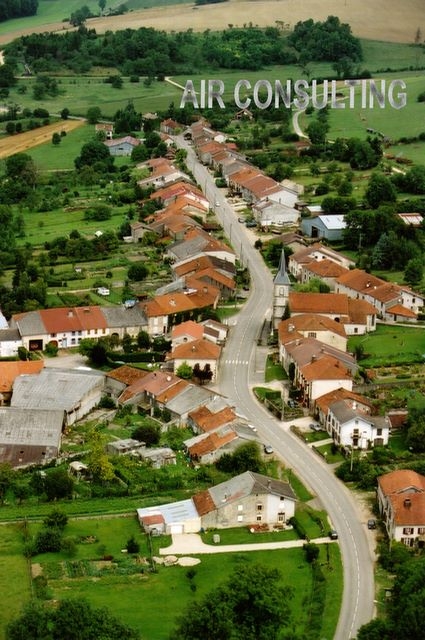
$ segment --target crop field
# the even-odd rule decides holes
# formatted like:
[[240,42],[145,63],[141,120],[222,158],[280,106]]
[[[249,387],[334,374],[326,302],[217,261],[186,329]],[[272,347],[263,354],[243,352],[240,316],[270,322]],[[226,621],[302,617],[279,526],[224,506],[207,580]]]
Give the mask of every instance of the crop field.
[[52,133],[64,131],[68,132],[82,126],[83,122],[78,120],[68,120],[58,122],[26,132],[2,138],[0,138],[0,159],[7,157],[13,154],[26,152],[29,148],[47,143],[48,141],[51,145]]
[[[350,24],[354,35],[365,38],[393,42],[413,42],[418,27],[425,31],[423,5],[422,0],[407,0],[403,3],[396,0],[376,0],[359,4],[352,2],[309,0],[301,3],[295,0],[231,0],[225,4],[210,4],[197,7],[192,3],[180,4],[167,2],[165,6],[159,6],[157,1],[152,9],[153,0],[134,0],[127,3],[131,11],[121,16],[95,18],[88,21],[87,26],[95,29],[98,33],[128,28],[151,27],[161,30],[172,31],[182,31],[190,28],[196,31],[225,29],[230,24],[241,26],[251,23],[261,26],[268,26],[278,22],[291,28],[299,21],[308,19],[325,20],[330,15],[336,15],[342,21]],[[77,8],[81,7],[79,0],[69,0],[64,10],[64,3],[59,1],[41,0],[38,17],[5,22],[0,29],[0,45],[8,42],[23,33],[51,31],[61,31],[70,25],[63,21]],[[88,0],[87,5],[94,14],[98,14],[98,6],[94,0]]]

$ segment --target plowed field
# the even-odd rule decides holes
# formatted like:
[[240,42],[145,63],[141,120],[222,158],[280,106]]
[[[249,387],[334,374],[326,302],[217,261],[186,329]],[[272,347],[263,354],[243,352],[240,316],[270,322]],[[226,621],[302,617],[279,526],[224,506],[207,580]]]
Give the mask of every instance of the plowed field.
[[0,159],[4,158],[17,153],[22,153],[30,148],[51,141],[53,133],[64,131],[69,132],[84,124],[84,120],[63,120],[55,123],[26,132],[3,138],[0,138]]

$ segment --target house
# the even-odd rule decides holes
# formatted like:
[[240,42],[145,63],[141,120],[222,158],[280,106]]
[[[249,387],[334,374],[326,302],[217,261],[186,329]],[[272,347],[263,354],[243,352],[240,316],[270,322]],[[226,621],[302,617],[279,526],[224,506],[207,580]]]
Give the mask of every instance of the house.
[[71,425],[82,418],[98,405],[104,390],[104,375],[96,371],[69,370],[52,368],[44,368],[37,374],[19,376],[15,379],[11,401],[11,407],[32,411],[37,409],[52,410],[58,410],[62,412],[63,420],[66,426]]
[[389,421],[384,416],[376,416],[372,414],[372,405],[360,395],[341,388],[316,399],[316,409],[319,413],[319,419],[336,444],[346,447],[366,450],[370,447],[387,445],[389,437]]
[[148,333],[152,336],[166,334],[171,327],[175,324],[177,319],[181,320],[184,314],[196,318],[198,314],[199,310],[210,307],[215,309],[218,303],[220,294],[218,289],[208,284],[191,280],[187,289],[183,291],[177,291],[157,296],[150,300],[140,303],[144,313],[148,321]]
[[11,329],[7,328],[0,328],[0,357],[2,358],[13,357],[17,356],[19,347],[23,346],[21,337],[17,329]]
[[204,329],[204,338],[213,342],[219,345],[224,345],[226,341],[229,329],[228,325],[219,322],[211,319],[207,319],[202,322]]
[[4,361],[0,362],[0,406],[10,403],[13,389],[13,385],[16,378],[21,375],[26,375],[37,374],[44,368],[44,360],[22,361],[19,360],[15,361]]
[[131,438],[122,439],[114,440],[106,444],[106,452],[110,455],[115,455],[119,456],[124,455],[139,455],[140,451],[146,448],[146,444],[135,439]]
[[307,313],[294,316],[286,320],[281,321],[278,326],[278,342],[280,350],[288,340],[291,341],[296,337],[313,338],[318,340],[323,343],[336,348],[342,351],[346,351],[347,347],[347,335],[343,325],[325,316]]
[[417,322],[417,315],[423,311],[425,296],[412,290],[408,286],[387,282],[360,269],[354,269],[336,279],[335,289],[336,293],[344,293],[354,299],[367,301],[375,307],[380,317],[388,321]]
[[171,414],[171,422],[180,427],[186,426],[188,419],[188,415],[195,409],[202,405],[208,403],[215,394],[205,387],[183,381],[187,383],[184,385],[180,385],[179,392],[175,394],[164,393],[156,398],[156,406],[161,409],[165,409]]
[[375,307],[367,301],[360,301],[352,299],[348,295],[339,293],[309,293],[293,292],[289,291],[288,301],[291,317],[307,313],[322,315],[342,324],[347,335],[361,335],[376,330],[376,320],[377,312]]
[[299,388],[301,400],[303,405],[313,409],[316,401],[318,397],[335,389],[344,388],[350,391],[352,390],[352,374],[349,369],[344,366],[341,360],[329,355],[324,354],[318,357],[313,356],[309,363],[298,367],[297,386]]
[[303,234],[309,237],[314,238],[324,239],[331,242],[334,241],[341,240],[343,236],[343,232],[346,227],[345,216],[337,214],[331,215],[322,214],[311,218],[303,218],[301,221],[301,230]]
[[119,138],[105,140],[104,144],[108,147],[110,155],[115,156],[130,156],[134,148],[142,144],[142,140],[139,139],[132,136],[127,136]]
[[303,283],[308,283],[312,278],[319,279],[328,285],[332,292],[335,288],[335,280],[349,270],[332,260],[326,258],[319,261],[313,260],[302,266],[300,280]]
[[106,140],[111,140],[113,136],[114,130],[114,125],[111,123],[96,123],[95,126],[95,130],[96,134],[102,132]]
[[228,261],[235,265],[236,259],[236,254],[230,247],[223,242],[214,238],[208,232],[195,228],[189,228],[185,234],[182,240],[167,247],[167,255],[172,262],[184,262],[195,259],[200,254],[208,255],[219,259]]
[[146,447],[138,450],[138,456],[141,460],[150,464],[153,469],[158,469],[170,465],[176,465],[176,453],[169,447]]
[[354,262],[341,254],[326,246],[318,242],[300,249],[289,256],[288,265],[289,272],[298,280],[300,280],[303,267],[308,265],[313,262],[319,262],[323,260],[330,260],[335,263],[346,269],[352,268],[355,266]]
[[171,118],[169,118],[162,121],[161,120],[160,127],[160,131],[167,134],[172,135],[176,135],[179,131],[181,127],[178,122]]
[[217,379],[218,363],[221,352],[221,347],[208,340],[202,339],[193,340],[189,342],[184,342],[173,348],[171,352],[166,355],[166,361],[173,361],[175,372],[185,362],[191,366],[193,370],[193,375],[196,377],[198,369],[200,372],[207,371],[212,375],[208,382],[215,382]]
[[201,524],[204,529],[211,528],[220,529],[234,527],[266,525],[270,527],[283,528],[294,514],[296,502],[295,495],[289,483],[278,480],[256,473],[248,471],[193,496],[193,502],[201,519]]
[[423,548],[425,544],[425,477],[412,470],[404,469],[393,471],[383,475],[378,478],[377,498],[379,510],[387,531],[389,539],[401,542],[407,546]]
[[216,429],[210,433],[201,434],[184,441],[184,446],[193,464],[211,464],[218,460],[224,453],[233,453],[235,447],[231,445],[236,441],[240,444],[236,431],[229,425],[225,425]]
[[42,465],[52,461],[59,455],[62,431],[64,424],[64,412],[59,409],[48,409],[11,407],[0,407],[0,463],[7,463],[16,468],[32,465]]
[[203,339],[204,329],[203,325],[195,322],[191,320],[189,320],[173,327],[171,333],[172,349],[179,345],[196,340]]
[[275,202],[267,197],[254,203],[252,209],[254,217],[260,227],[266,231],[281,231],[283,227],[293,226],[298,224],[300,215],[297,210],[283,203]]

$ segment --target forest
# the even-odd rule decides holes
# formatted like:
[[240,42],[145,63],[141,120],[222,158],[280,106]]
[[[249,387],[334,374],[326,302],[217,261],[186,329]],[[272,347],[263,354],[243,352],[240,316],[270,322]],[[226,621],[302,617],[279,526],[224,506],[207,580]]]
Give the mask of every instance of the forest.
[[[25,61],[35,73],[68,69],[76,73],[86,73],[93,67],[114,67],[127,76],[135,75],[158,76],[167,74],[192,73],[206,69],[224,69],[259,70],[268,65],[305,63],[317,59],[337,63],[342,59],[348,61],[347,67],[360,63],[362,56],[360,41],[352,35],[349,25],[340,23],[338,18],[330,16],[324,23],[298,23],[291,35],[277,27],[258,28],[250,24],[238,28],[231,25],[224,31],[212,32],[208,29],[199,34],[192,31],[168,33],[151,28],[127,29],[115,33],[111,32],[100,35],[82,25],[76,31],[58,35],[51,33],[33,34],[19,38],[5,48],[6,63],[14,66]],[[306,48],[302,43],[306,36],[309,42]]]
[[37,13],[38,5],[38,0],[0,0],[0,23],[10,19],[34,15]]

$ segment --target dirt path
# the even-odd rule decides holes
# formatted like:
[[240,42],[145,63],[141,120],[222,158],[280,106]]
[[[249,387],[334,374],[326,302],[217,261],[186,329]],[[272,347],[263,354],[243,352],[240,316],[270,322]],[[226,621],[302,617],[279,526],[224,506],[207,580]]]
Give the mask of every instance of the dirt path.
[[0,160],[17,153],[22,153],[35,146],[51,141],[53,133],[64,131],[69,132],[83,125],[85,121],[81,120],[64,120],[26,132],[0,139]]
[[[195,7],[193,3],[133,11],[121,16],[93,18],[87,21],[87,27],[94,29],[100,34],[108,30],[113,31],[129,28],[152,27],[159,30],[180,31],[190,29],[197,31],[226,29],[230,24],[241,27],[250,23],[260,26],[288,25],[291,29],[298,21],[307,19],[324,20],[330,15],[338,16],[342,22],[348,22],[355,36],[384,41],[413,43],[418,28],[425,34],[425,13],[423,9],[423,0],[376,0],[372,2],[349,0],[305,0],[301,3],[297,0],[231,0],[225,3],[225,9],[221,3]],[[61,32],[68,30],[68,23],[59,22],[23,30],[11,31],[0,36],[0,46],[18,37],[29,33],[50,31]]]

